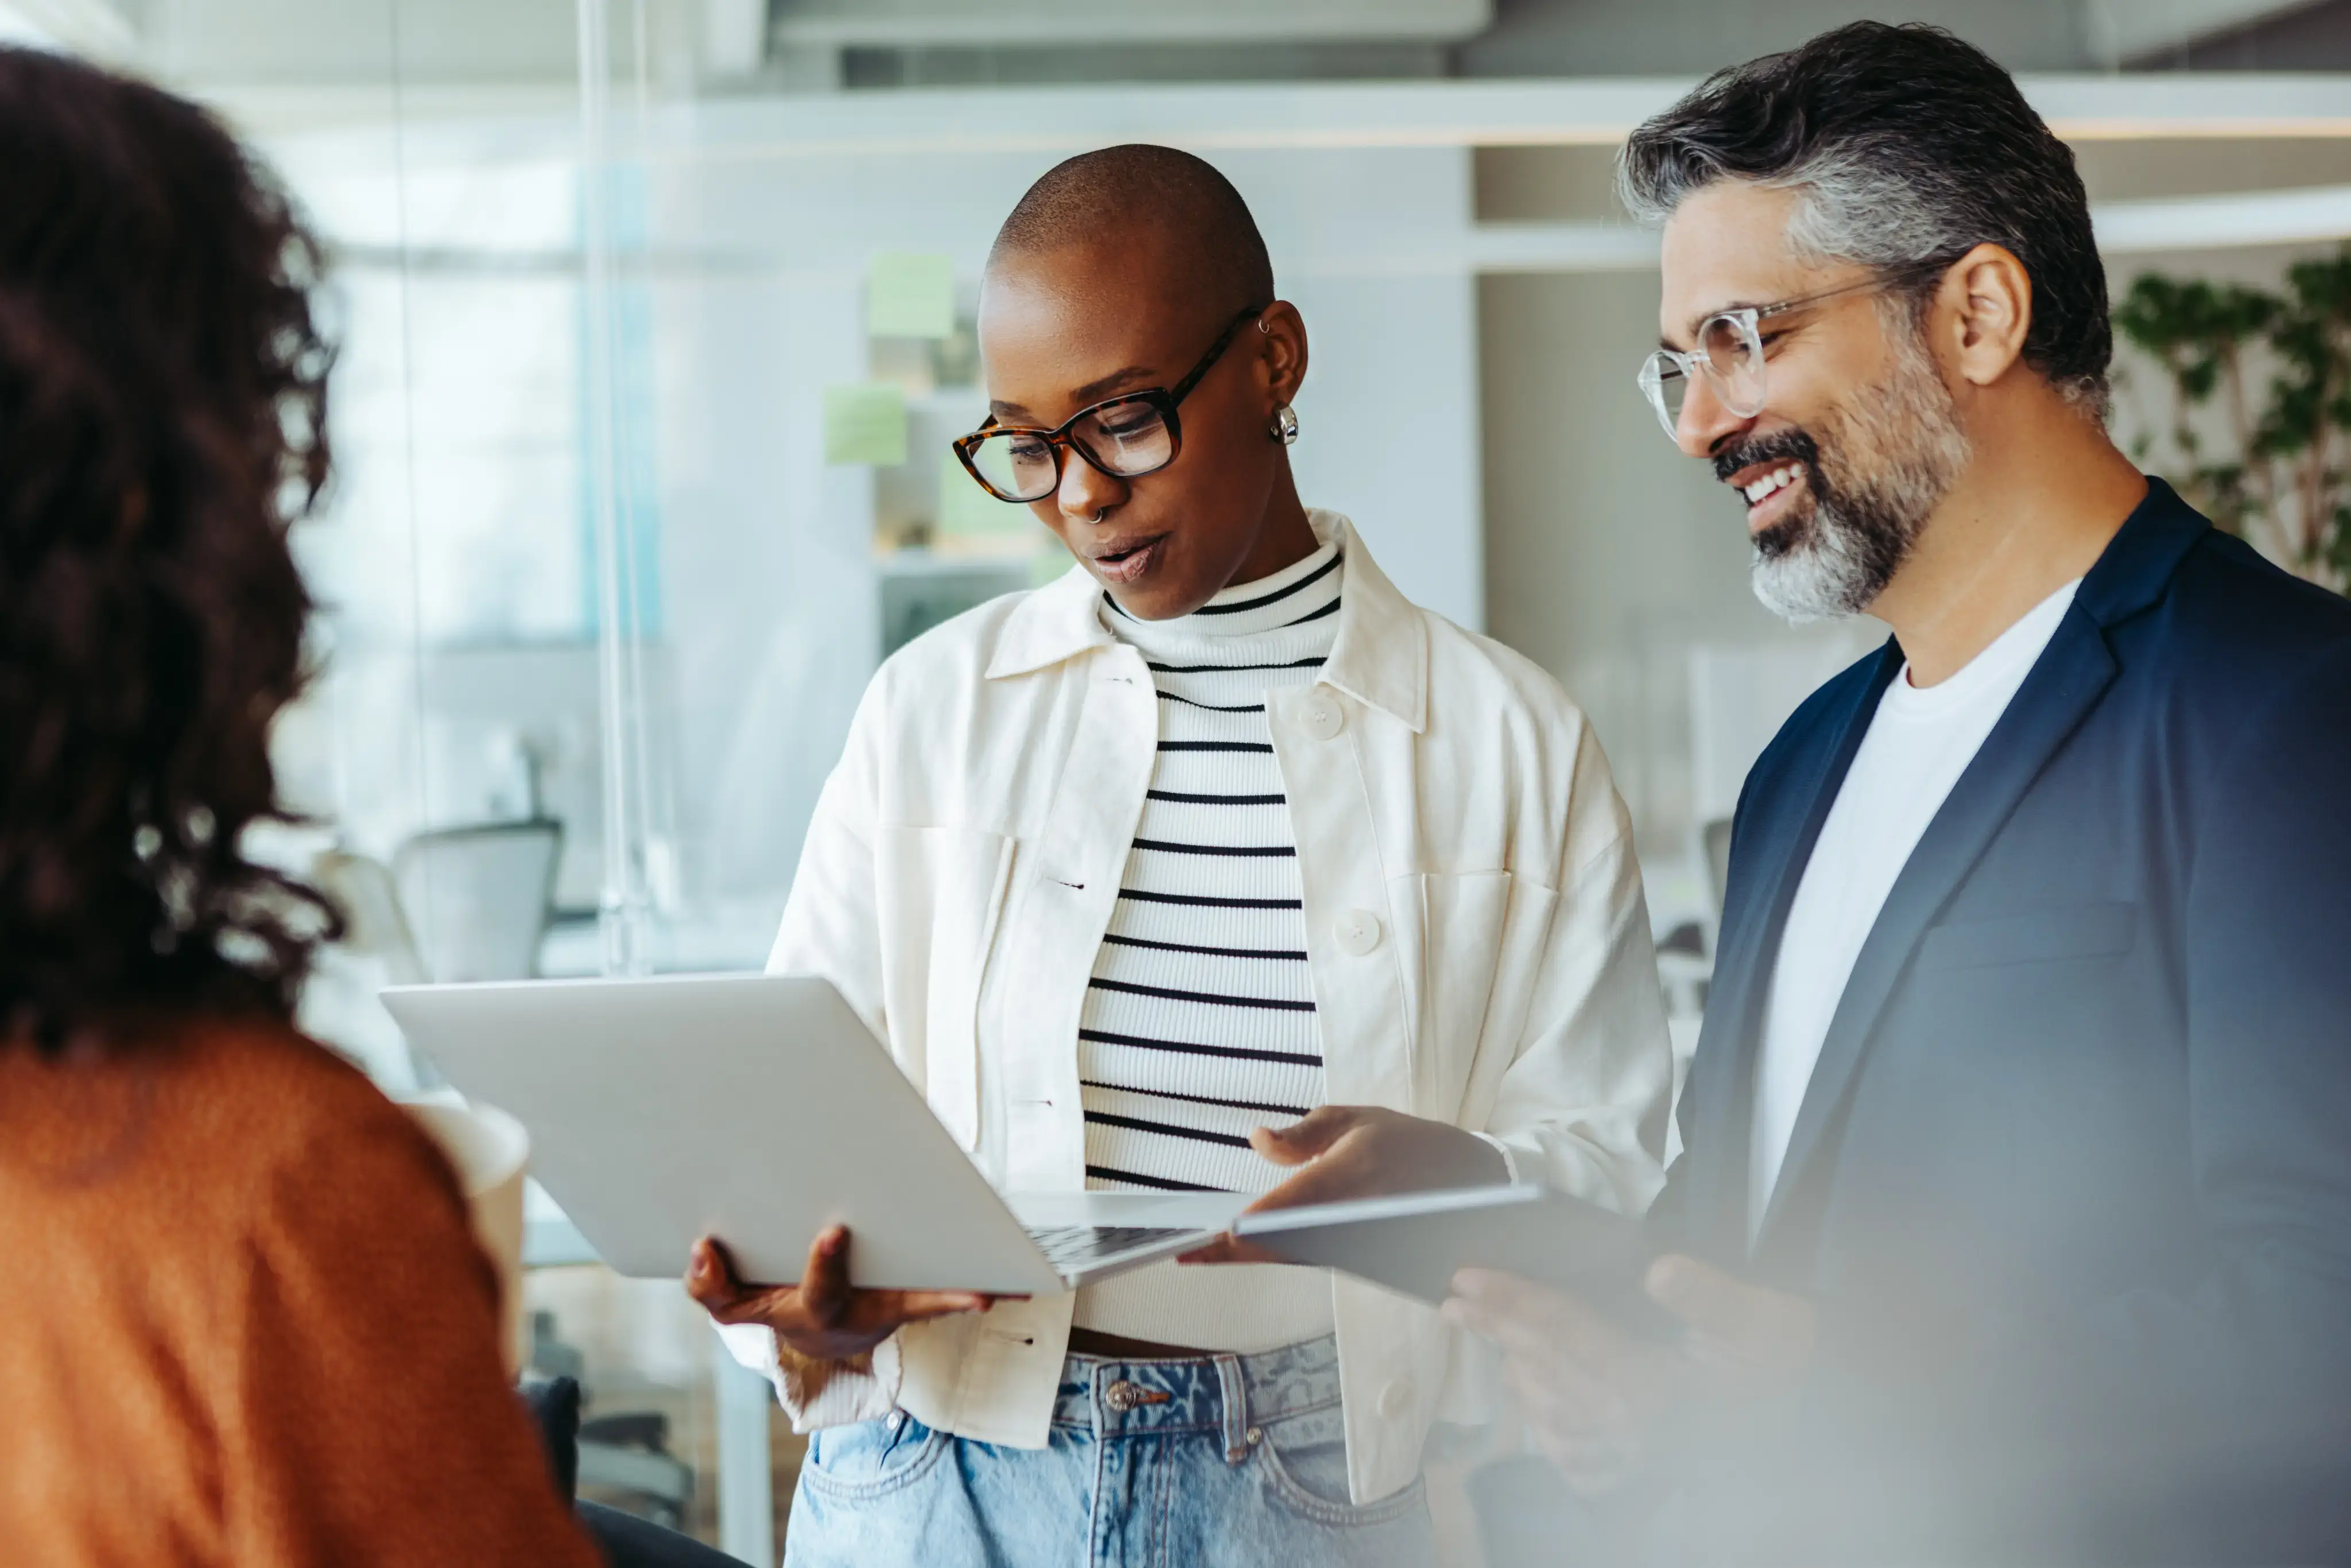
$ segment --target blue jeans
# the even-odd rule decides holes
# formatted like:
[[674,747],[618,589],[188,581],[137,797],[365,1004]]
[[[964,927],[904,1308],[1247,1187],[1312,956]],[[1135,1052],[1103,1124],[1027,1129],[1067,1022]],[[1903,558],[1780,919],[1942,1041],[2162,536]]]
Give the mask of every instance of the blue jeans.
[[1076,1354],[1067,1358],[1046,1448],[1033,1451],[967,1440],[931,1429],[906,1414],[816,1433],[803,1465],[787,1530],[785,1568],[1423,1568],[1435,1555],[1422,1482],[1366,1506],[1349,1503],[1335,1344],[1327,1338],[1264,1354],[1124,1362]]

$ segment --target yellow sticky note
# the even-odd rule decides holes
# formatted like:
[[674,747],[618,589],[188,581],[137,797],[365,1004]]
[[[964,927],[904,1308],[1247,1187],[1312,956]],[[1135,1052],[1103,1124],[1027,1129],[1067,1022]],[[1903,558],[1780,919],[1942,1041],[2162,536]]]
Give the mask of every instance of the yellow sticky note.
[[904,463],[907,453],[907,425],[904,391],[893,382],[830,386],[824,390],[822,406],[826,464],[893,466]]
[[867,329],[871,336],[939,339],[949,337],[955,328],[954,283],[951,258],[944,255],[922,253],[883,253],[872,258],[867,283]]
[[940,500],[937,521],[938,530],[943,537],[971,538],[995,538],[1025,531],[1031,517],[1027,507],[999,501],[978,485],[953,453],[947,454],[939,471]]

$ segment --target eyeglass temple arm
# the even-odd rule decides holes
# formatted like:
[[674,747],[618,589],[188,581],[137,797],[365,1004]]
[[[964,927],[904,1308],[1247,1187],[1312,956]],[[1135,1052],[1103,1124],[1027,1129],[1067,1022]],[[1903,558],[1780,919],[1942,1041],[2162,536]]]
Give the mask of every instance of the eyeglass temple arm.
[[[1171,403],[1179,402],[1196,386],[1221,356],[1241,328],[1270,308],[1270,302],[1245,309],[1228,324],[1197,365],[1167,392]],[[1090,407],[1080,411],[1060,427],[1050,431],[1040,429],[1031,431],[1057,445],[1068,444],[1067,431],[1093,409]],[[958,444],[1012,427],[1001,427],[993,413],[976,430],[956,440]],[[1104,402],[1121,401],[1114,397]]]
[[1270,308],[1271,302],[1244,309],[1229,323],[1193,370],[1169,391],[1170,402],[1179,403],[1193,390],[1220,358],[1243,326]]
[[1893,287],[1938,273],[1948,268],[1950,263],[1942,261],[1922,261],[1893,267],[1859,281],[1824,291],[1755,308],[1756,319],[1760,320],[1842,297],[1872,290]]

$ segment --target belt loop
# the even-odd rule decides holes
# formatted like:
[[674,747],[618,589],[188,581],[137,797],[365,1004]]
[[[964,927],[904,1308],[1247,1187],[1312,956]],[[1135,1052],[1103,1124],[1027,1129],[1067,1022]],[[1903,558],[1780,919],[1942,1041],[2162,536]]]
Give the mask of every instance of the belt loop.
[[1247,1437],[1248,1417],[1246,1392],[1238,1356],[1229,1354],[1219,1354],[1214,1357],[1221,1386],[1222,1424],[1228,1464],[1240,1464],[1248,1456]]

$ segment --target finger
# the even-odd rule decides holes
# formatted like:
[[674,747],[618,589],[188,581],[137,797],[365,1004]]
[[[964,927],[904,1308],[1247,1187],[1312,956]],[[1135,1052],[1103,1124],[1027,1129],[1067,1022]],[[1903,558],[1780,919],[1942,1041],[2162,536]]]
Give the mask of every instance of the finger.
[[1539,1364],[1563,1357],[1587,1366],[1619,1354],[1629,1341],[1613,1324],[1572,1292],[1537,1285],[1510,1274],[1486,1270],[1462,1270],[1455,1276],[1455,1293],[1443,1307],[1450,1320],[1489,1339],[1508,1354]]
[[817,1325],[830,1327],[840,1321],[850,1301],[852,1293],[848,1275],[849,1232],[845,1227],[835,1225],[819,1235],[812,1244],[799,1286],[800,1301],[810,1319]]
[[724,1245],[706,1236],[697,1240],[691,1251],[684,1283],[689,1296],[715,1316],[737,1303],[744,1293]]
[[1358,1107],[1326,1105],[1310,1112],[1305,1117],[1283,1128],[1259,1127],[1250,1134],[1251,1146],[1262,1156],[1280,1165],[1300,1165],[1325,1152],[1332,1143],[1360,1124],[1362,1118]]
[[964,1291],[861,1291],[852,1293],[846,1317],[851,1326],[857,1328],[883,1328],[950,1315],[986,1311],[995,1300],[985,1293]]
[[1574,1292],[1564,1288],[1541,1284],[1503,1270],[1478,1268],[1458,1270],[1452,1280],[1452,1295],[1468,1308],[1497,1319],[1531,1320],[1574,1333],[1593,1326],[1608,1327],[1607,1321]]
[[1194,1265],[1244,1263],[1280,1263],[1286,1260],[1258,1244],[1228,1234],[1177,1256],[1178,1264]]
[[1620,1394],[1573,1363],[1556,1357],[1540,1364],[1508,1356],[1505,1363],[1512,1374],[1511,1382],[1530,1419],[1559,1430],[1589,1434],[1615,1432],[1622,1426],[1629,1408]]
[[1499,1270],[1476,1267],[1465,1267],[1456,1271],[1450,1282],[1452,1297],[1472,1303],[1481,1303],[1491,1298],[1499,1300],[1513,1291],[1516,1285],[1523,1282],[1519,1277]]
[[1668,1255],[1652,1264],[1645,1283],[1653,1299],[1690,1326],[1686,1347],[1697,1359],[1786,1369],[1801,1364],[1810,1356],[1814,1329],[1811,1305],[1800,1298],[1748,1283],[1687,1256]]
[[1366,1185],[1359,1162],[1343,1155],[1317,1159],[1253,1201],[1243,1213],[1261,1212],[1336,1201],[1364,1196]]
[[1655,1260],[1645,1276],[1645,1290],[1660,1306],[1693,1327],[1734,1343],[1755,1313],[1759,1291],[1719,1270],[1686,1255],[1671,1254]]

